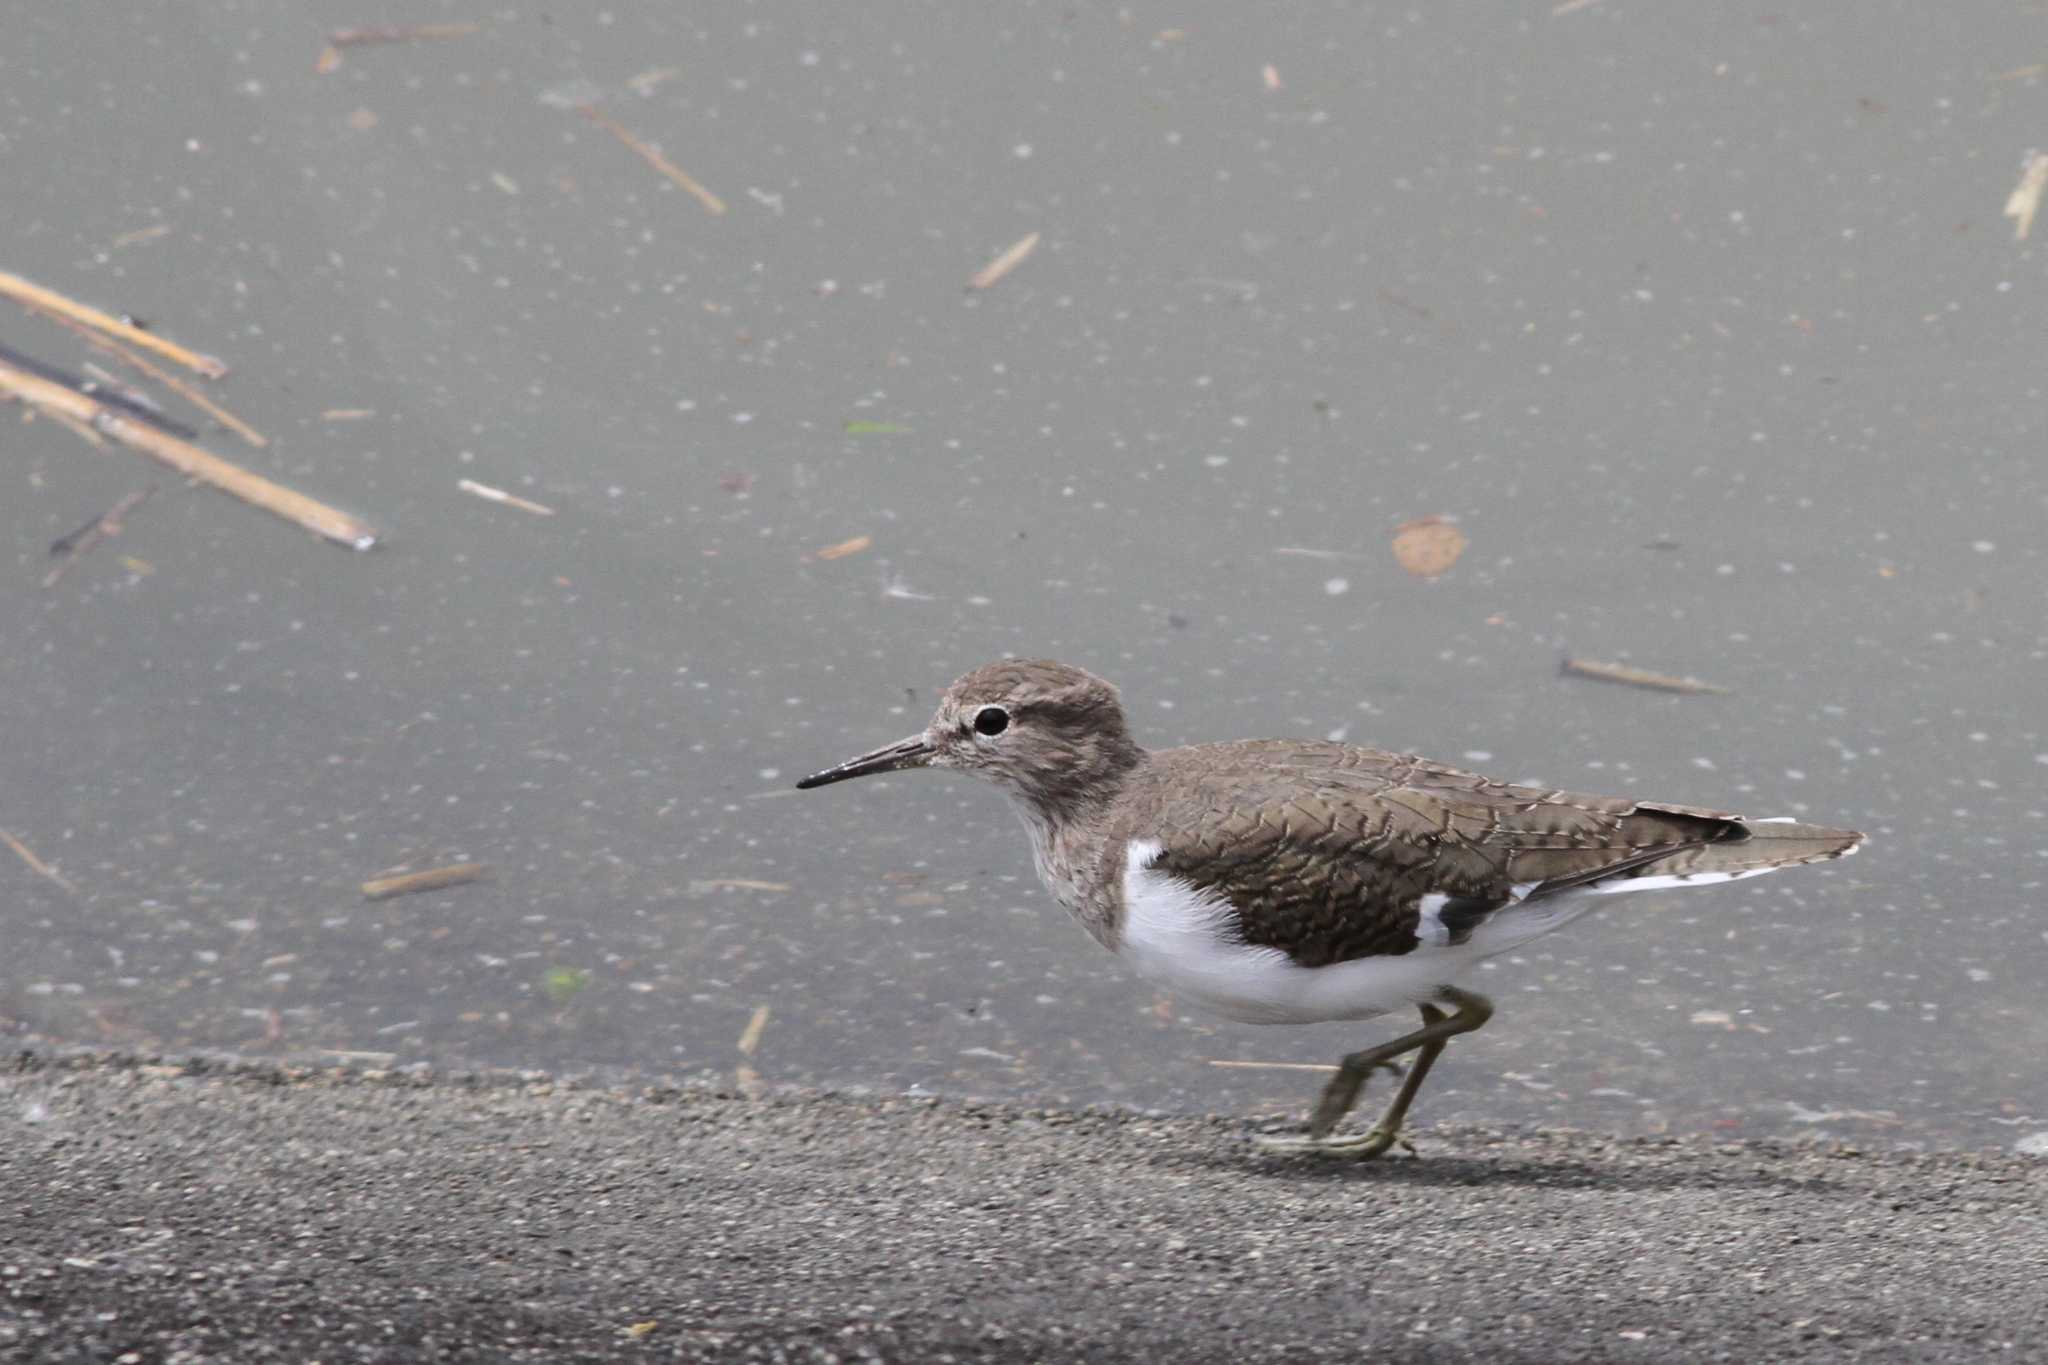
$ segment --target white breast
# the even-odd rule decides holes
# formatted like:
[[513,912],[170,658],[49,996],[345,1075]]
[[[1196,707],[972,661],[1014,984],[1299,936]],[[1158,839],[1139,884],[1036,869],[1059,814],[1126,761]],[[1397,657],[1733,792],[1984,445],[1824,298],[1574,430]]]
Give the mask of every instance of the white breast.
[[1234,910],[1220,898],[1206,895],[1182,880],[1149,868],[1162,849],[1157,841],[1133,840],[1127,846],[1123,888],[1125,913],[1118,953],[1140,974],[1196,1004],[1233,1019],[1259,1023],[1301,1023],[1366,1018],[1426,1000],[1485,955],[1460,947],[1423,944],[1407,954],[1362,959],[1319,967],[1297,966],[1279,949],[1236,942]]

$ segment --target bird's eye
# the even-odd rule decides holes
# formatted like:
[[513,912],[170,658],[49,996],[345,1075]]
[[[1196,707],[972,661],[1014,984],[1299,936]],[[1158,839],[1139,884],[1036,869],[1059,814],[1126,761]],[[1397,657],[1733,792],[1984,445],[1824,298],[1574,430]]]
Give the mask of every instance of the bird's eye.
[[985,706],[978,711],[973,720],[973,727],[979,735],[991,737],[1003,733],[1009,725],[1010,717],[1007,711],[998,706]]

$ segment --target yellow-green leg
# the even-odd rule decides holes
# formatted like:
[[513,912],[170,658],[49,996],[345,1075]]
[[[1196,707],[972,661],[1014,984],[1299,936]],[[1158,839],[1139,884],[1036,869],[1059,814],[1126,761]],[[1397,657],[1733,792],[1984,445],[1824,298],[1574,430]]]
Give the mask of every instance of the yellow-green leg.
[[[1398,1141],[1400,1128],[1420,1086],[1450,1037],[1478,1029],[1489,1019],[1494,1009],[1485,996],[1451,987],[1440,988],[1436,1000],[1453,1008],[1448,1014],[1431,1003],[1420,1006],[1424,1027],[1380,1046],[1347,1055],[1325,1089],[1310,1120],[1308,1134],[1302,1137],[1261,1137],[1258,1144],[1268,1150],[1309,1153],[1365,1160],[1381,1155]],[[1355,1103],[1369,1075],[1378,1068],[1400,1071],[1394,1060],[1410,1051],[1418,1054],[1392,1103],[1378,1122],[1362,1134],[1334,1138],[1331,1133]]]

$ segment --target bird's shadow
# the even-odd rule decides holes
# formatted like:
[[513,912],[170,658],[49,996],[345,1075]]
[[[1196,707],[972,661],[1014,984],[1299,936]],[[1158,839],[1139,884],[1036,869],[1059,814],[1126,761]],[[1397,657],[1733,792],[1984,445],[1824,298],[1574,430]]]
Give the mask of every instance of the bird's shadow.
[[1266,1152],[1248,1143],[1223,1150],[1185,1153],[1161,1160],[1291,1186],[1365,1185],[1420,1189],[1503,1185],[1643,1193],[1684,1189],[1763,1190],[1782,1189],[1860,1199],[1860,1192],[1804,1167],[1796,1172],[1771,1169],[1784,1155],[1761,1150],[1729,1155],[1684,1149],[1681,1154],[1632,1156],[1627,1150],[1605,1147],[1583,1156],[1560,1151],[1491,1151],[1481,1156],[1425,1147],[1421,1155],[1390,1154],[1367,1162],[1306,1154]]

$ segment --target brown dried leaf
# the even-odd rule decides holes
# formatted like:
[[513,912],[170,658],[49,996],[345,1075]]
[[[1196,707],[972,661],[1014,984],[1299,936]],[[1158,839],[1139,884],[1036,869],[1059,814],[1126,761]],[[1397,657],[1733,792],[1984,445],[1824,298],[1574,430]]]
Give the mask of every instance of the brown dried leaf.
[[1467,538],[1454,524],[1439,516],[1427,516],[1406,523],[1396,529],[1392,542],[1393,555],[1404,570],[1414,576],[1433,579],[1443,574],[1453,566],[1468,544]]

